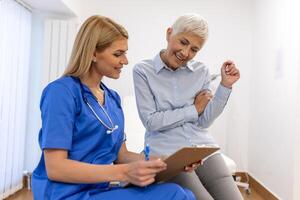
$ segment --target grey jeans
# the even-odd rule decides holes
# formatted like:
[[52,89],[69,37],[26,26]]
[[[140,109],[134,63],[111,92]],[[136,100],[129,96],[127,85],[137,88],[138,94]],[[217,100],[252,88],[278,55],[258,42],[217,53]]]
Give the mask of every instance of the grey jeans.
[[215,154],[207,159],[205,162],[194,171],[190,173],[188,172],[182,172],[178,175],[167,182],[177,183],[182,186],[191,190],[195,195],[197,200],[242,200],[243,198],[230,173],[221,155],[219,154]]

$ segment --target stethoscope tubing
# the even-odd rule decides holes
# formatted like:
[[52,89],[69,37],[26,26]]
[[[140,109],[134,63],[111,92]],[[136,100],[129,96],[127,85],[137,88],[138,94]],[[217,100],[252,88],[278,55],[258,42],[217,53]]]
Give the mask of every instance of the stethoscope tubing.
[[108,119],[111,125],[111,127],[110,127],[106,124],[105,124],[94,110],[90,104],[89,105],[88,101],[85,101],[85,102],[88,106],[94,115],[103,126],[109,130],[106,131],[108,135],[109,134],[113,133],[116,130],[118,129],[118,125],[114,125],[111,118],[110,117],[101,104],[97,101],[100,107]]
[[[118,129],[118,125],[114,125],[114,124],[111,118],[108,113],[107,113],[105,109],[99,102],[96,98],[97,97],[94,97],[101,109],[109,121],[111,126],[111,127],[104,122],[95,111],[92,107],[90,103],[88,101],[84,94],[84,91],[83,86],[79,78],[78,79],[80,85],[82,96],[82,97],[84,101],[87,105],[93,114],[100,123],[101,124],[107,129],[106,133],[109,134],[113,133],[114,131]],[[108,89],[107,91],[109,91]]]

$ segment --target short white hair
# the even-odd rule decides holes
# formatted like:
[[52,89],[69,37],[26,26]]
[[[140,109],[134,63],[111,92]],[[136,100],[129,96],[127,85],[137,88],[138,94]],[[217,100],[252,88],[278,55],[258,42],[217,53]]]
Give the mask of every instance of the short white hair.
[[194,13],[190,14],[185,14],[179,17],[172,26],[173,31],[172,34],[174,35],[182,33],[193,33],[197,35],[204,41],[206,41],[208,37],[208,24],[205,18],[197,14],[192,14]]

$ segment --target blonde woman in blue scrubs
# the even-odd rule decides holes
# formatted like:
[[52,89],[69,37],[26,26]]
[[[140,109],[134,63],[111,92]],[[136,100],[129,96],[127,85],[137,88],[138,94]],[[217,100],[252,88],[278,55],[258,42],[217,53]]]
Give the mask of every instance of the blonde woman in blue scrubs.
[[[134,67],[133,74],[136,100],[140,117],[146,129],[145,142],[151,146],[151,152],[156,155],[170,155],[182,147],[194,145],[209,145],[218,146],[207,129],[222,112],[230,95],[233,85],[239,79],[240,75],[239,71],[236,67],[234,62],[229,60],[224,62],[221,67],[221,81],[213,97],[210,91],[210,76],[208,68],[202,63],[193,59],[203,46],[207,39],[208,35],[208,26],[206,20],[197,14],[186,14],[179,17],[171,27],[167,29],[166,35],[167,43],[167,47],[159,52],[154,58],[142,61]],[[198,200],[241,200],[242,197],[220,154],[218,153],[208,157],[201,166],[194,165],[195,170],[190,173],[183,172],[169,181],[190,189],[195,195]]]
[[[126,55],[128,34],[124,28],[107,17],[97,16],[92,16],[84,22],[77,35],[68,67],[62,77],[49,84],[43,91],[40,105],[42,121],[42,127],[39,133],[39,142],[42,152],[40,161],[33,173],[32,184],[34,199],[39,200],[99,200],[116,199],[138,200],[143,199],[154,200],[194,200],[194,195],[189,191],[175,184],[153,184],[155,175],[159,172],[166,169],[166,164],[157,158],[149,161],[144,161],[144,156],[128,151],[125,144],[124,123],[124,118],[119,95],[114,91],[105,86],[101,81],[104,76],[118,80],[123,66],[128,64]],[[127,188],[116,186],[112,187],[110,183],[114,181],[127,182],[135,185]]]

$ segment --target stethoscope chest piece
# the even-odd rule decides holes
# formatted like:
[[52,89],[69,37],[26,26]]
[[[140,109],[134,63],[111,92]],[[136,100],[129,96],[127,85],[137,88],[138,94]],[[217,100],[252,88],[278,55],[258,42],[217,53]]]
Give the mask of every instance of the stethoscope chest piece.
[[108,129],[106,132],[107,134],[111,134],[112,133],[116,130],[118,129],[118,125],[115,125],[112,129]]

